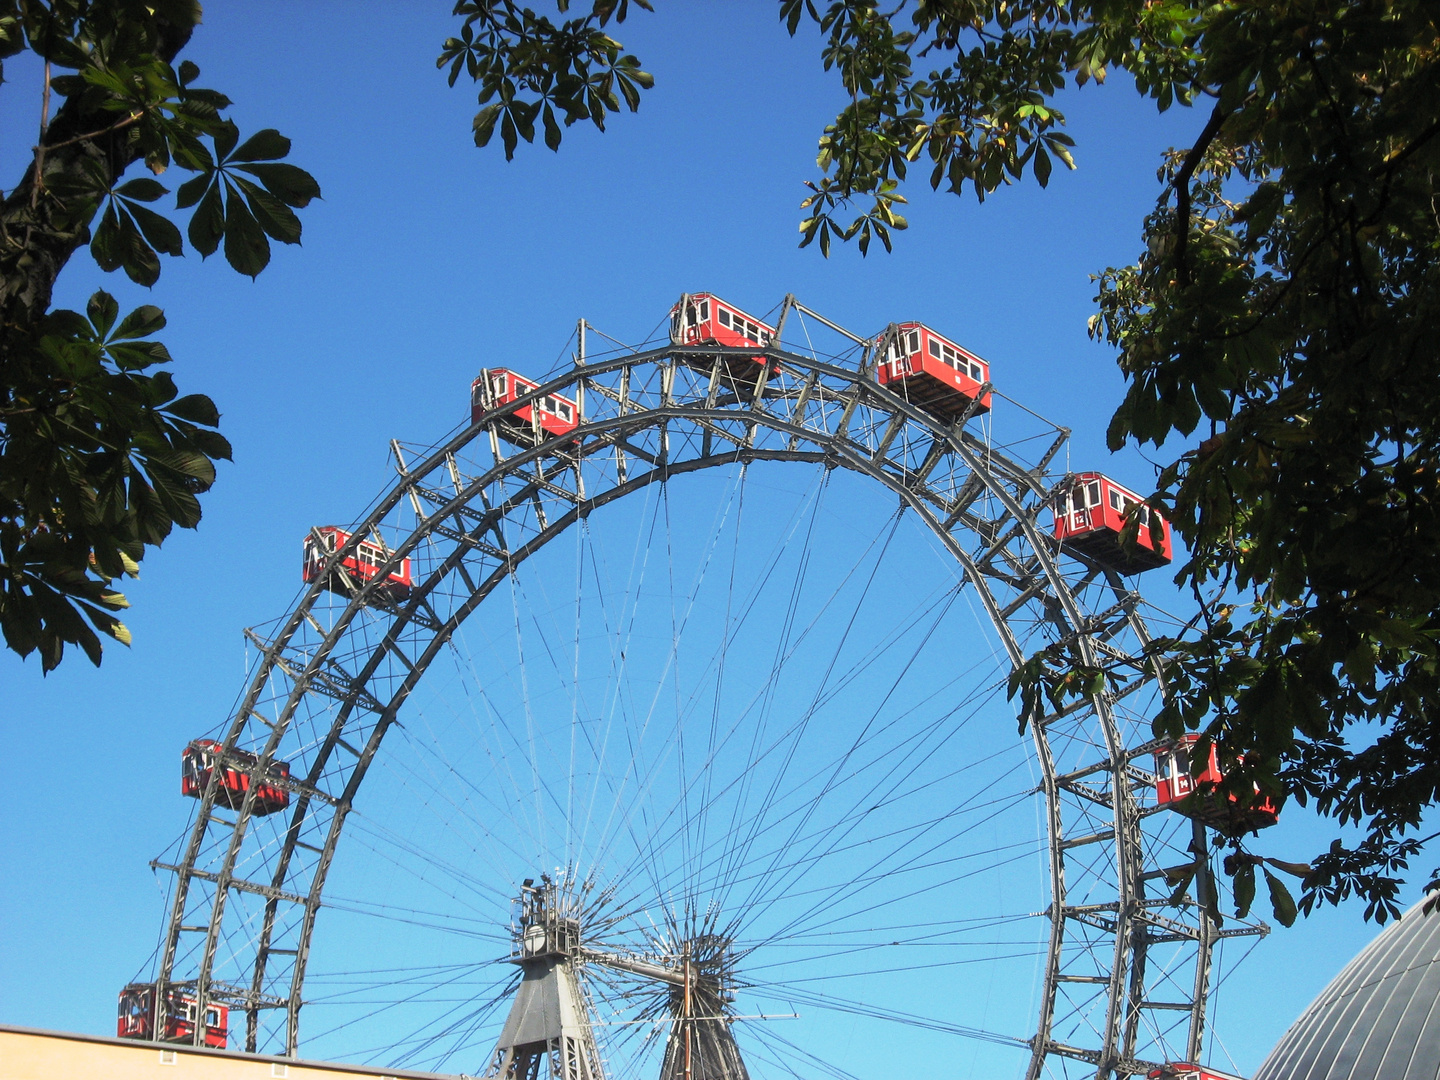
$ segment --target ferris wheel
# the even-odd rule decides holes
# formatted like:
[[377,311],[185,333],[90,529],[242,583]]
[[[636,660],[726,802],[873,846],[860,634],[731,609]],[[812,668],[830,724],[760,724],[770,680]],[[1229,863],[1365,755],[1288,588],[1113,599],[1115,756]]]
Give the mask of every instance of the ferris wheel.
[[[438,447],[392,446],[398,479],[353,526],[316,526],[305,539],[303,591],[288,616],[247,633],[257,657],[228,724],[184,754],[194,818],[173,852],[152,864],[174,878],[153,976],[126,991],[148,1037],[493,1076],[729,1080],[752,1075],[888,1076],[898,1055],[963,1061],[962,1047],[985,1046],[985,1075],[1122,1077],[1202,1056],[1217,955],[1228,938],[1259,939],[1263,923],[1219,919],[1205,830],[1225,808],[1178,796],[1191,773],[1149,735],[1159,690],[1147,626],[1156,622],[1128,575],[1169,560],[1166,523],[1121,546],[1115,526],[1136,496],[1099,476],[1066,469],[1067,433],[1000,395],[983,360],[923,325],[903,322],[862,337],[786,296],[772,325],[706,293],[677,303],[660,341],[630,347],[581,322],[567,370],[539,383],[510,366],[485,369],[472,390],[472,423]],[[1016,731],[1005,688],[1012,670],[1043,647],[1109,673],[1103,688]]]

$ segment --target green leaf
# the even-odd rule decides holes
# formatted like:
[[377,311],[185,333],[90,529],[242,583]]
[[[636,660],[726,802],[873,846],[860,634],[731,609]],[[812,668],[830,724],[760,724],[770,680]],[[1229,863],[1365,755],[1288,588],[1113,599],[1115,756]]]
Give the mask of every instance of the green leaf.
[[[77,606],[97,629],[125,645],[131,644],[131,637],[130,633],[123,623],[113,615],[102,608],[79,602]],[[117,596],[121,594],[109,594]]]
[[1253,863],[1247,862],[1240,866],[1235,875],[1233,888],[1236,917],[1242,919],[1247,917],[1252,906],[1256,890],[1255,868]]
[[1035,151],[1032,168],[1035,177],[1042,188],[1046,187],[1052,171],[1052,161],[1043,146],[1037,146]]
[[179,82],[182,87],[186,86],[199,76],[200,70],[198,66],[193,62],[187,59],[182,62],[178,70],[178,76]]
[[198,202],[208,189],[215,181],[215,173],[207,171],[182,183],[177,192],[176,205],[178,209],[188,208]]
[[500,126],[503,145],[507,161],[512,160],[519,141],[519,135],[514,120],[512,111],[507,109],[503,113]]
[[1310,875],[1312,868],[1311,864],[1289,862],[1267,857],[1264,861],[1269,865],[1297,878],[1303,879]]
[[156,521],[164,520],[167,532],[171,523],[182,528],[195,528],[201,520],[201,508],[198,500],[182,478],[169,473],[165,470],[151,467],[147,472],[156,505]]
[[120,212],[119,249],[123,267],[128,277],[138,284],[148,287],[156,282],[161,272],[158,255],[145,240],[130,213]]
[[168,192],[168,189],[158,182],[150,178],[141,177],[129,181],[115,189],[116,193],[128,199],[132,199],[144,202],[153,202]]
[[543,110],[544,143],[553,151],[558,151],[562,138],[561,129],[554,116],[551,106],[547,103]]
[[108,273],[120,268],[123,264],[123,242],[118,212],[112,199],[102,216],[100,223],[93,233],[90,248],[91,255],[102,270]]
[[1172,892],[1167,901],[1168,906],[1178,907],[1183,903],[1190,885],[1194,879],[1196,872],[1195,864],[1191,863],[1183,868],[1174,868],[1177,873],[1166,875],[1166,883],[1172,885]]
[[241,196],[233,186],[227,185],[226,209],[224,231],[224,251],[227,262],[236,270],[253,278],[267,266],[270,259],[269,243],[263,230]]
[[204,257],[214,253],[225,234],[225,219],[224,206],[218,183],[208,189],[192,216],[187,231],[191,243]]
[[192,28],[200,24],[202,13],[200,0],[147,0],[146,7],[162,19],[177,27]]
[[162,310],[154,305],[142,305],[129,313],[109,339],[113,341],[131,340],[150,336],[165,327],[166,319]]
[[515,102],[510,111],[515,120],[519,132],[526,142],[533,142],[534,136],[534,122],[539,112],[539,103],[533,103]]
[[1052,133],[1046,137],[1046,141],[1051,151],[1055,153],[1069,169],[1073,170],[1077,167],[1068,146],[1074,143],[1069,137],[1062,134]]
[[152,466],[159,466],[172,471],[187,479],[197,480],[207,486],[213,483],[215,476],[214,466],[209,458],[197,451],[189,450],[177,450],[169,453],[152,455],[148,460]]
[[212,459],[232,461],[232,448],[228,440],[217,432],[197,428],[189,437],[190,442],[198,449]]
[[632,113],[638,111],[640,100],[639,90],[632,80],[623,75],[617,75],[616,81],[627,106]]
[[178,227],[167,218],[144,207],[134,206],[129,208],[145,239],[153,248],[166,254],[177,257],[183,255],[183,241]]
[[475,117],[472,125],[474,134],[474,140],[477,147],[485,147],[492,137],[503,108],[502,104],[496,103],[485,107]]
[[1264,874],[1269,890],[1272,907],[1275,917],[1283,925],[1290,928],[1296,920],[1298,912],[1295,902],[1285,885],[1268,870],[1264,870]]
[[206,121],[217,120],[220,112],[230,107],[234,103],[225,95],[212,90],[190,87],[183,96],[184,103],[182,111],[185,115],[198,117]]
[[[63,637],[77,642],[95,667],[100,666],[104,649],[98,637],[87,627],[78,625],[62,631]],[[52,670],[57,666],[62,653],[57,649],[53,655],[55,661],[41,664],[46,671]]]
[[57,75],[51,79],[51,87],[54,92],[62,96],[69,97],[84,91],[89,84],[81,77],[77,76]]
[[92,294],[87,305],[87,315],[99,338],[104,338],[114,325],[120,308],[114,297],[101,289]]
[[238,176],[235,181],[244,193],[249,208],[266,234],[278,241],[289,244],[299,244],[302,230],[301,221],[288,206],[258,186]]
[[166,411],[182,419],[212,427],[218,426],[220,415],[212,400],[205,395],[195,394],[176,399],[167,406]]
[[32,601],[45,625],[40,637],[39,646],[42,657],[42,669],[47,672],[55,667],[61,659],[65,642],[78,643],[97,667],[102,652],[99,640],[81,618],[74,605],[68,598],[45,583],[38,582],[32,592]]
[[237,166],[238,170],[255,176],[271,194],[289,206],[299,208],[307,206],[312,199],[322,197],[319,185],[309,173],[293,165],[282,163],[250,164]]
[[162,343],[153,340],[133,343],[113,342],[107,345],[105,352],[120,370],[139,371],[155,364],[170,362],[171,358],[168,351]]
[[233,154],[227,155],[227,160],[233,162],[273,161],[287,156],[291,147],[291,141],[274,129],[264,129],[249,137]]
[[222,161],[228,158],[235,146],[239,136],[238,128],[233,122],[226,120],[218,124],[212,136],[215,148],[216,159]]

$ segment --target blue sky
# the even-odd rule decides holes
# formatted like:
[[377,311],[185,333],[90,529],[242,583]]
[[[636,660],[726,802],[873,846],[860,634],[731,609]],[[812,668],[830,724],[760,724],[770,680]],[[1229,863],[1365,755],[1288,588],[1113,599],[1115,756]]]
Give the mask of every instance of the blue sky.
[[[316,175],[325,197],[303,212],[304,246],[276,249],[270,268],[252,283],[213,258],[170,260],[152,291],[100,272],[83,252],[62,275],[55,301],[78,308],[100,286],[129,306],[155,302],[168,312],[167,341],[182,392],[206,392],[218,403],[236,461],[222,467],[198,532],[176,534],[128,587],[133,648],[110,647],[98,672],[77,653],[46,679],[35,662],[0,653],[0,926],[0,1022],[91,1032],[112,1031],[114,994],[145,962],[160,924],[163,883],[146,866],[184,826],[177,763],[183,743],[225,721],[248,664],[241,629],[283,614],[298,588],[299,541],[311,524],[352,521],[387,483],[390,438],[433,444],[466,420],[469,379],[484,364],[554,365],[580,316],[624,341],[649,338],[680,291],[711,290],[759,314],[790,292],[836,321],[866,334],[893,320],[922,319],[986,358],[1005,393],[1072,431],[1073,467],[1102,467],[1131,487],[1145,489],[1151,468],[1137,452],[1107,455],[1103,432],[1122,385],[1108,350],[1086,339],[1096,271],[1134,257],[1141,219],[1154,202],[1159,151],[1199,128],[1193,113],[1158,114],[1119,79],[1065,98],[1079,170],[997,193],[983,204],[909,187],[911,231],[898,236],[896,253],[798,250],[796,226],[819,132],[841,103],[838,85],[821,71],[815,38],[787,39],[769,2],[667,4],[616,31],[657,79],[637,115],[613,116],[610,132],[571,128],[559,153],[523,146],[514,163],[470,143],[474,98],[464,81],[451,91],[433,61],[453,24],[446,3],[212,3],[186,55],[202,67],[201,83],[227,92],[243,134],[273,125],[295,141],[291,159]],[[1275,932],[1220,993],[1216,1030],[1240,1070],[1251,1071],[1302,1007],[1374,932],[1353,905]],[[0,180],[19,177],[39,112],[39,70],[12,60],[0,108],[9,138],[0,149]],[[1276,855],[1299,859],[1313,851],[1324,831],[1294,807],[1274,835]],[[1145,580],[1165,604],[1166,581]]]

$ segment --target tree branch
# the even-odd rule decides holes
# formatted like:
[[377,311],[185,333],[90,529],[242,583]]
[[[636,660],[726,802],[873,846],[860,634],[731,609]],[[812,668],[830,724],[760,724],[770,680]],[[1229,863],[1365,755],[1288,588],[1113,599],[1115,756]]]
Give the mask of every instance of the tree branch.
[[[42,164],[47,174],[66,173],[80,175],[88,162],[99,160],[112,182],[140,157],[140,150],[116,133],[135,120],[115,121],[113,111],[82,107],[80,97],[67,100],[57,111],[46,132],[56,141],[41,144],[43,148],[28,165],[20,182],[0,204],[0,318],[6,327],[29,325],[49,308],[55,280],[74,252],[89,243],[87,224],[58,217],[56,200],[36,198],[36,189],[43,185]],[[156,18],[158,37],[154,54],[169,64],[190,39],[192,28]],[[5,242],[7,236],[25,236],[25,243]]]
[[107,134],[123,129],[138,121],[145,115],[143,111],[136,111],[107,127],[75,136],[60,142],[39,145],[35,149],[40,153],[76,144],[80,142],[93,140]]
[[1191,207],[1190,180],[1231,111],[1217,102],[1215,108],[1196,142],[1190,150],[1171,184],[1176,193],[1176,238],[1175,265],[1177,282],[1183,287],[1189,284],[1189,271],[1187,257],[1187,247]]
[[1390,173],[1397,166],[1432,138],[1440,133],[1440,121],[1436,121],[1417,137],[1403,150],[1389,157],[1380,168],[1375,170],[1372,175],[1377,176]]
[[49,111],[51,92],[51,64],[47,59],[44,70],[44,85],[42,99],[42,111],[38,142],[35,151],[36,183],[32,186],[31,197],[31,208],[35,207],[39,192],[43,186],[43,161],[45,152],[44,139],[49,123]]

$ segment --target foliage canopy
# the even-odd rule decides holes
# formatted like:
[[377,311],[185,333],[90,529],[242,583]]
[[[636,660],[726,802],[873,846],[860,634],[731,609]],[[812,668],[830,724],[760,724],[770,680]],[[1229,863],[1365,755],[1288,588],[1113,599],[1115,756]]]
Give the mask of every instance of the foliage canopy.
[[[39,139],[24,175],[0,203],[0,618],[6,645],[23,656],[38,651],[45,672],[59,664],[67,644],[77,644],[98,665],[102,633],[128,644],[129,632],[114,614],[128,605],[113,580],[136,574],[147,547],[160,545],[174,526],[194,528],[202,516],[198,497],[215,481],[215,461],[231,457],[213,402],[199,393],[182,396],[164,366],[171,357],[154,335],[166,325],[162,311],[147,304],[121,318],[116,301],[102,290],[91,297],[85,315],[49,307],[56,277],[74,253],[86,245],[102,271],[122,271],[139,285],[154,285],[161,273],[160,255],[182,256],[186,243],[177,222],[154,207],[171,190],[156,177],[189,174],[174,192],[176,210],[190,210],[185,236],[203,258],[221,249],[232,268],[253,277],[269,264],[271,240],[298,244],[302,228],[295,211],[320,194],[311,175],[286,162],[290,140],[267,128],[242,141],[223,94],[196,85],[200,70],[190,61],[171,66],[200,19],[195,0],[0,0],[0,62],[28,49],[45,63],[45,87],[39,106]],[[141,160],[152,175],[122,179]]]

